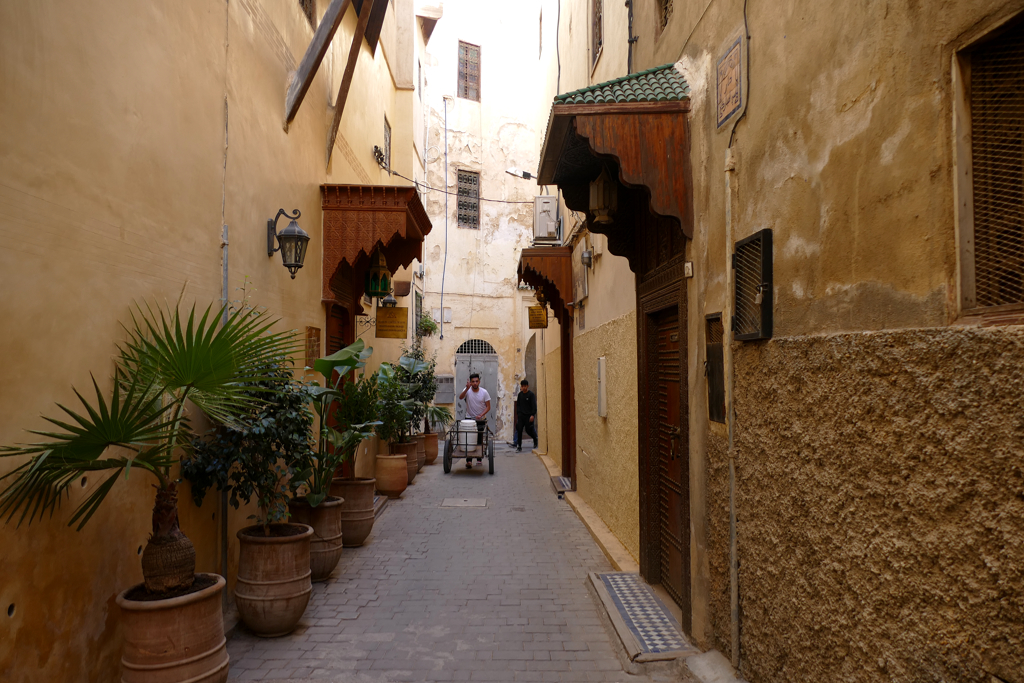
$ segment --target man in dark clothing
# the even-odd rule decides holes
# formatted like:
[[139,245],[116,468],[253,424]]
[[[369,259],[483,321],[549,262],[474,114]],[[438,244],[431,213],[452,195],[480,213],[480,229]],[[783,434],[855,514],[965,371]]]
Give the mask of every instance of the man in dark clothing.
[[518,395],[516,405],[517,419],[515,443],[517,452],[522,450],[523,429],[533,438],[535,450],[538,446],[538,438],[536,430],[537,400],[535,394],[529,390],[529,382],[524,378],[521,382],[521,389]]

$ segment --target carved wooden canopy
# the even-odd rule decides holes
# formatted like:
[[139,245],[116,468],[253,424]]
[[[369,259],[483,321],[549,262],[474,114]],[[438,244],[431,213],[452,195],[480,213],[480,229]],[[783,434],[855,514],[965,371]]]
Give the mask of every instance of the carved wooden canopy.
[[423,240],[432,227],[415,188],[406,186],[322,185],[321,190],[323,215],[323,275],[322,296],[325,301],[339,301],[346,305],[358,300],[362,287],[362,277],[369,265],[370,257],[378,247],[382,249],[391,273],[410,265],[414,259],[421,258]]
[[557,319],[563,321],[571,300],[572,291],[571,248],[567,246],[526,248],[522,250],[518,271],[520,280],[542,292],[550,304]]
[[[553,105],[542,153],[538,184],[559,186],[568,208],[586,214],[589,231],[608,235],[610,252],[628,258],[633,272],[638,273],[644,269],[637,242],[645,226],[655,222],[669,222],[687,238],[692,238],[693,226],[691,198],[688,123],[689,100],[682,101]],[[618,210],[612,225],[595,224],[589,211],[589,186],[600,174],[603,167],[618,180]]]

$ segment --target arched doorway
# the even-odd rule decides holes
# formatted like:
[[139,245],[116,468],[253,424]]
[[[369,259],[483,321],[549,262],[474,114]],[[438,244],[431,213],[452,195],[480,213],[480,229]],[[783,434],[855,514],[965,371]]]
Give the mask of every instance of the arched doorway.
[[[501,426],[496,422],[499,407],[498,390],[498,355],[491,344],[483,340],[473,339],[464,342],[456,351],[455,364],[455,388],[456,396],[462,393],[471,373],[480,373],[481,387],[487,390],[491,398],[491,410],[488,415],[488,425],[491,431],[497,435]],[[456,419],[462,419],[466,417],[465,401],[456,401]]]

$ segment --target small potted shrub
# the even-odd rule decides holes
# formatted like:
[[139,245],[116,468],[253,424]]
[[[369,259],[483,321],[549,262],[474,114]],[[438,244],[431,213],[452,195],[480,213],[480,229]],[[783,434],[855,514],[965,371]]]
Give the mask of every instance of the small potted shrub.
[[380,367],[376,376],[378,397],[377,416],[381,424],[377,425],[376,432],[382,441],[388,442],[388,454],[378,454],[376,474],[378,490],[392,498],[398,498],[412,480],[418,468],[416,457],[416,444],[408,439],[411,402],[408,398],[408,392],[399,380],[394,367],[384,362]]
[[426,464],[425,435],[415,433],[422,423],[427,403],[436,391],[436,383],[427,375],[431,364],[421,359],[424,355],[421,344],[417,343],[410,349],[405,350],[399,361],[397,372],[400,381],[408,394],[409,405],[410,439],[416,444],[417,472]]
[[293,343],[291,333],[271,334],[274,322],[265,312],[242,309],[227,312],[211,307],[198,316],[194,308],[184,317],[177,308],[137,306],[116,362],[110,394],[94,383],[95,399],[76,393],[85,411],[77,412],[62,406],[63,419],[48,418],[57,431],[37,432],[45,441],[0,449],[0,456],[29,458],[0,480],[7,482],[0,493],[0,516],[30,523],[54,512],[72,484],[88,473],[106,471],[111,474],[74,511],[69,522],[83,528],[117,483],[132,473],[153,476],[157,495],[152,514],[152,534],[141,559],[144,582],[118,595],[124,638],[123,663],[132,680],[227,680],[229,660],[225,645],[221,605],[225,579],[215,574],[195,574],[195,549],[178,525],[177,482],[171,468],[182,458],[188,459],[190,438],[189,403],[216,422],[231,423],[253,409],[256,399],[244,387],[261,379],[270,360],[287,352]]
[[[371,532],[375,519],[374,492],[377,481],[376,477],[344,476],[335,476],[331,485],[331,495],[343,498],[341,523],[343,532],[342,540],[345,547],[355,547],[363,544]],[[376,376],[371,374],[343,384],[339,390],[340,395],[334,405],[333,417],[338,429],[347,432],[355,428],[362,432],[361,426],[378,425],[376,418],[377,400]],[[368,441],[376,448],[376,437],[371,433],[355,448],[365,448]],[[348,468],[354,476],[359,470],[358,464]],[[407,473],[403,461],[402,469],[403,483]],[[349,453],[345,458],[351,463],[352,457]],[[370,453],[376,457],[376,449]],[[337,471],[344,472],[344,467]]]
[[418,335],[424,337],[430,337],[440,329],[438,325],[429,314],[424,313],[420,318],[418,325]]
[[450,409],[446,407],[430,405],[426,407],[425,424],[425,443],[427,455],[427,465],[433,464],[437,457],[439,452],[438,441],[438,432],[446,431],[447,427],[451,424],[454,418]]
[[[376,422],[352,425],[340,431],[329,423],[336,400],[342,395],[340,389],[347,374],[356,367],[362,367],[373,349],[364,349],[364,341],[358,340],[353,344],[314,363],[314,369],[324,377],[326,387],[315,385],[306,388],[319,421],[319,434],[316,451],[306,450],[296,462],[297,473],[292,480],[293,488],[304,493],[288,502],[294,520],[312,526],[311,561],[312,581],[325,581],[336,567],[341,557],[344,535],[343,514],[345,501],[343,496],[332,495],[332,480],[342,463],[349,460],[361,442],[371,434]],[[370,487],[372,508],[372,479]]]
[[241,503],[255,502],[258,512],[250,517],[256,523],[238,531],[240,554],[235,599],[240,618],[251,631],[262,636],[279,636],[293,631],[306,608],[311,592],[310,548],[313,531],[307,524],[289,523],[288,503],[295,463],[308,459],[313,418],[308,406],[307,387],[294,379],[286,359],[278,358],[264,370],[264,375],[259,381],[247,383],[246,389],[255,398],[263,398],[248,413],[228,425],[224,425],[194,443],[195,456],[182,470],[192,484],[193,496],[198,505],[212,484],[228,492],[230,504],[237,509]]

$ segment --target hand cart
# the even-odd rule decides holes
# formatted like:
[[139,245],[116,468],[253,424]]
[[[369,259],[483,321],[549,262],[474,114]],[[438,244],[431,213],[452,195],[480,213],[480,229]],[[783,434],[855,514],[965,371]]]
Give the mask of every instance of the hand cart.
[[448,431],[443,459],[443,469],[446,474],[451,472],[453,461],[459,459],[470,461],[474,458],[481,460],[487,457],[489,474],[494,475],[494,436],[489,427],[485,427],[482,433],[482,444],[477,443],[480,433],[475,419],[456,421]]

